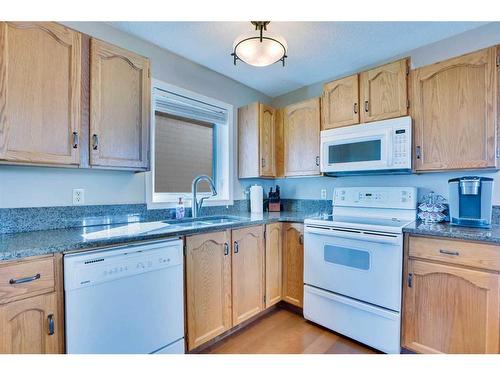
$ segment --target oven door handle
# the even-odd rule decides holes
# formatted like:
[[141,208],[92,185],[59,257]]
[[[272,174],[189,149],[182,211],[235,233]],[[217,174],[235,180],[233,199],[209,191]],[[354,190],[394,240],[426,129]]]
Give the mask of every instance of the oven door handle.
[[379,234],[374,232],[364,231],[349,230],[330,228],[322,227],[306,226],[305,232],[316,235],[321,235],[331,237],[345,238],[372,242],[392,244],[398,244],[401,240],[401,235],[397,234]]

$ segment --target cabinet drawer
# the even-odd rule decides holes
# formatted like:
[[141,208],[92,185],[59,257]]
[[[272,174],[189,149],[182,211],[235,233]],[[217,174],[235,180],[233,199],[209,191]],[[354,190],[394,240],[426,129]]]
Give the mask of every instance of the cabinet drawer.
[[30,261],[10,262],[4,264],[0,264],[0,304],[49,292],[54,291],[54,260],[52,256],[48,258],[40,259]]
[[453,240],[434,239],[423,237],[414,237],[410,236],[409,241],[409,256],[440,261],[455,264],[496,271],[500,271],[500,246]]

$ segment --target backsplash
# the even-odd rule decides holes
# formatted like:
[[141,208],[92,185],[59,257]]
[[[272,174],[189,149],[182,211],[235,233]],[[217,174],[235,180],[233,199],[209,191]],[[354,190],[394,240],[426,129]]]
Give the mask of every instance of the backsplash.
[[[64,206],[56,207],[17,208],[0,209],[0,234],[80,227],[86,226],[127,223],[143,221],[157,221],[175,219],[175,209],[160,209],[148,210],[146,204],[123,204],[119,205]],[[330,213],[332,201],[324,200],[296,199],[282,199],[283,211],[298,212],[303,212],[307,214]],[[226,215],[232,215],[249,211],[249,204],[247,200],[235,200],[232,206],[208,206],[202,208],[201,216]],[[191,208],[186,206],[186,217],[191,217]]]

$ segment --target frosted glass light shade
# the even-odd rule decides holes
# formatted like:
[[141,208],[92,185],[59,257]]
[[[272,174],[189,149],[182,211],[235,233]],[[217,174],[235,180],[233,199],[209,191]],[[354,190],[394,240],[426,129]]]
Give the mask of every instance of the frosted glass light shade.
[[239,59],[250,65],[261,67],[267,66],[283,59],[287,52],[287,45],[285,40],[281,37],[269,35],[263,36],[261,41],[260,37],[254,34],[242,36],[236,39],[233,45],[233,50],[237,57]]

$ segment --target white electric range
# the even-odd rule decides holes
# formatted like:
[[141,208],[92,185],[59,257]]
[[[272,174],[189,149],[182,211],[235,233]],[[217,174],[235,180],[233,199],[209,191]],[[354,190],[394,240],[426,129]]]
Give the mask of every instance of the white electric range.
[[402,228],[416,219],[417,191],[415,187],[382,187],[370,188],[335,188],[333,200],[333,216],[305,219],[304,262],[304,317],[309,320],[387,353],[400,353],[401,299],[402,282],[403,238]]

